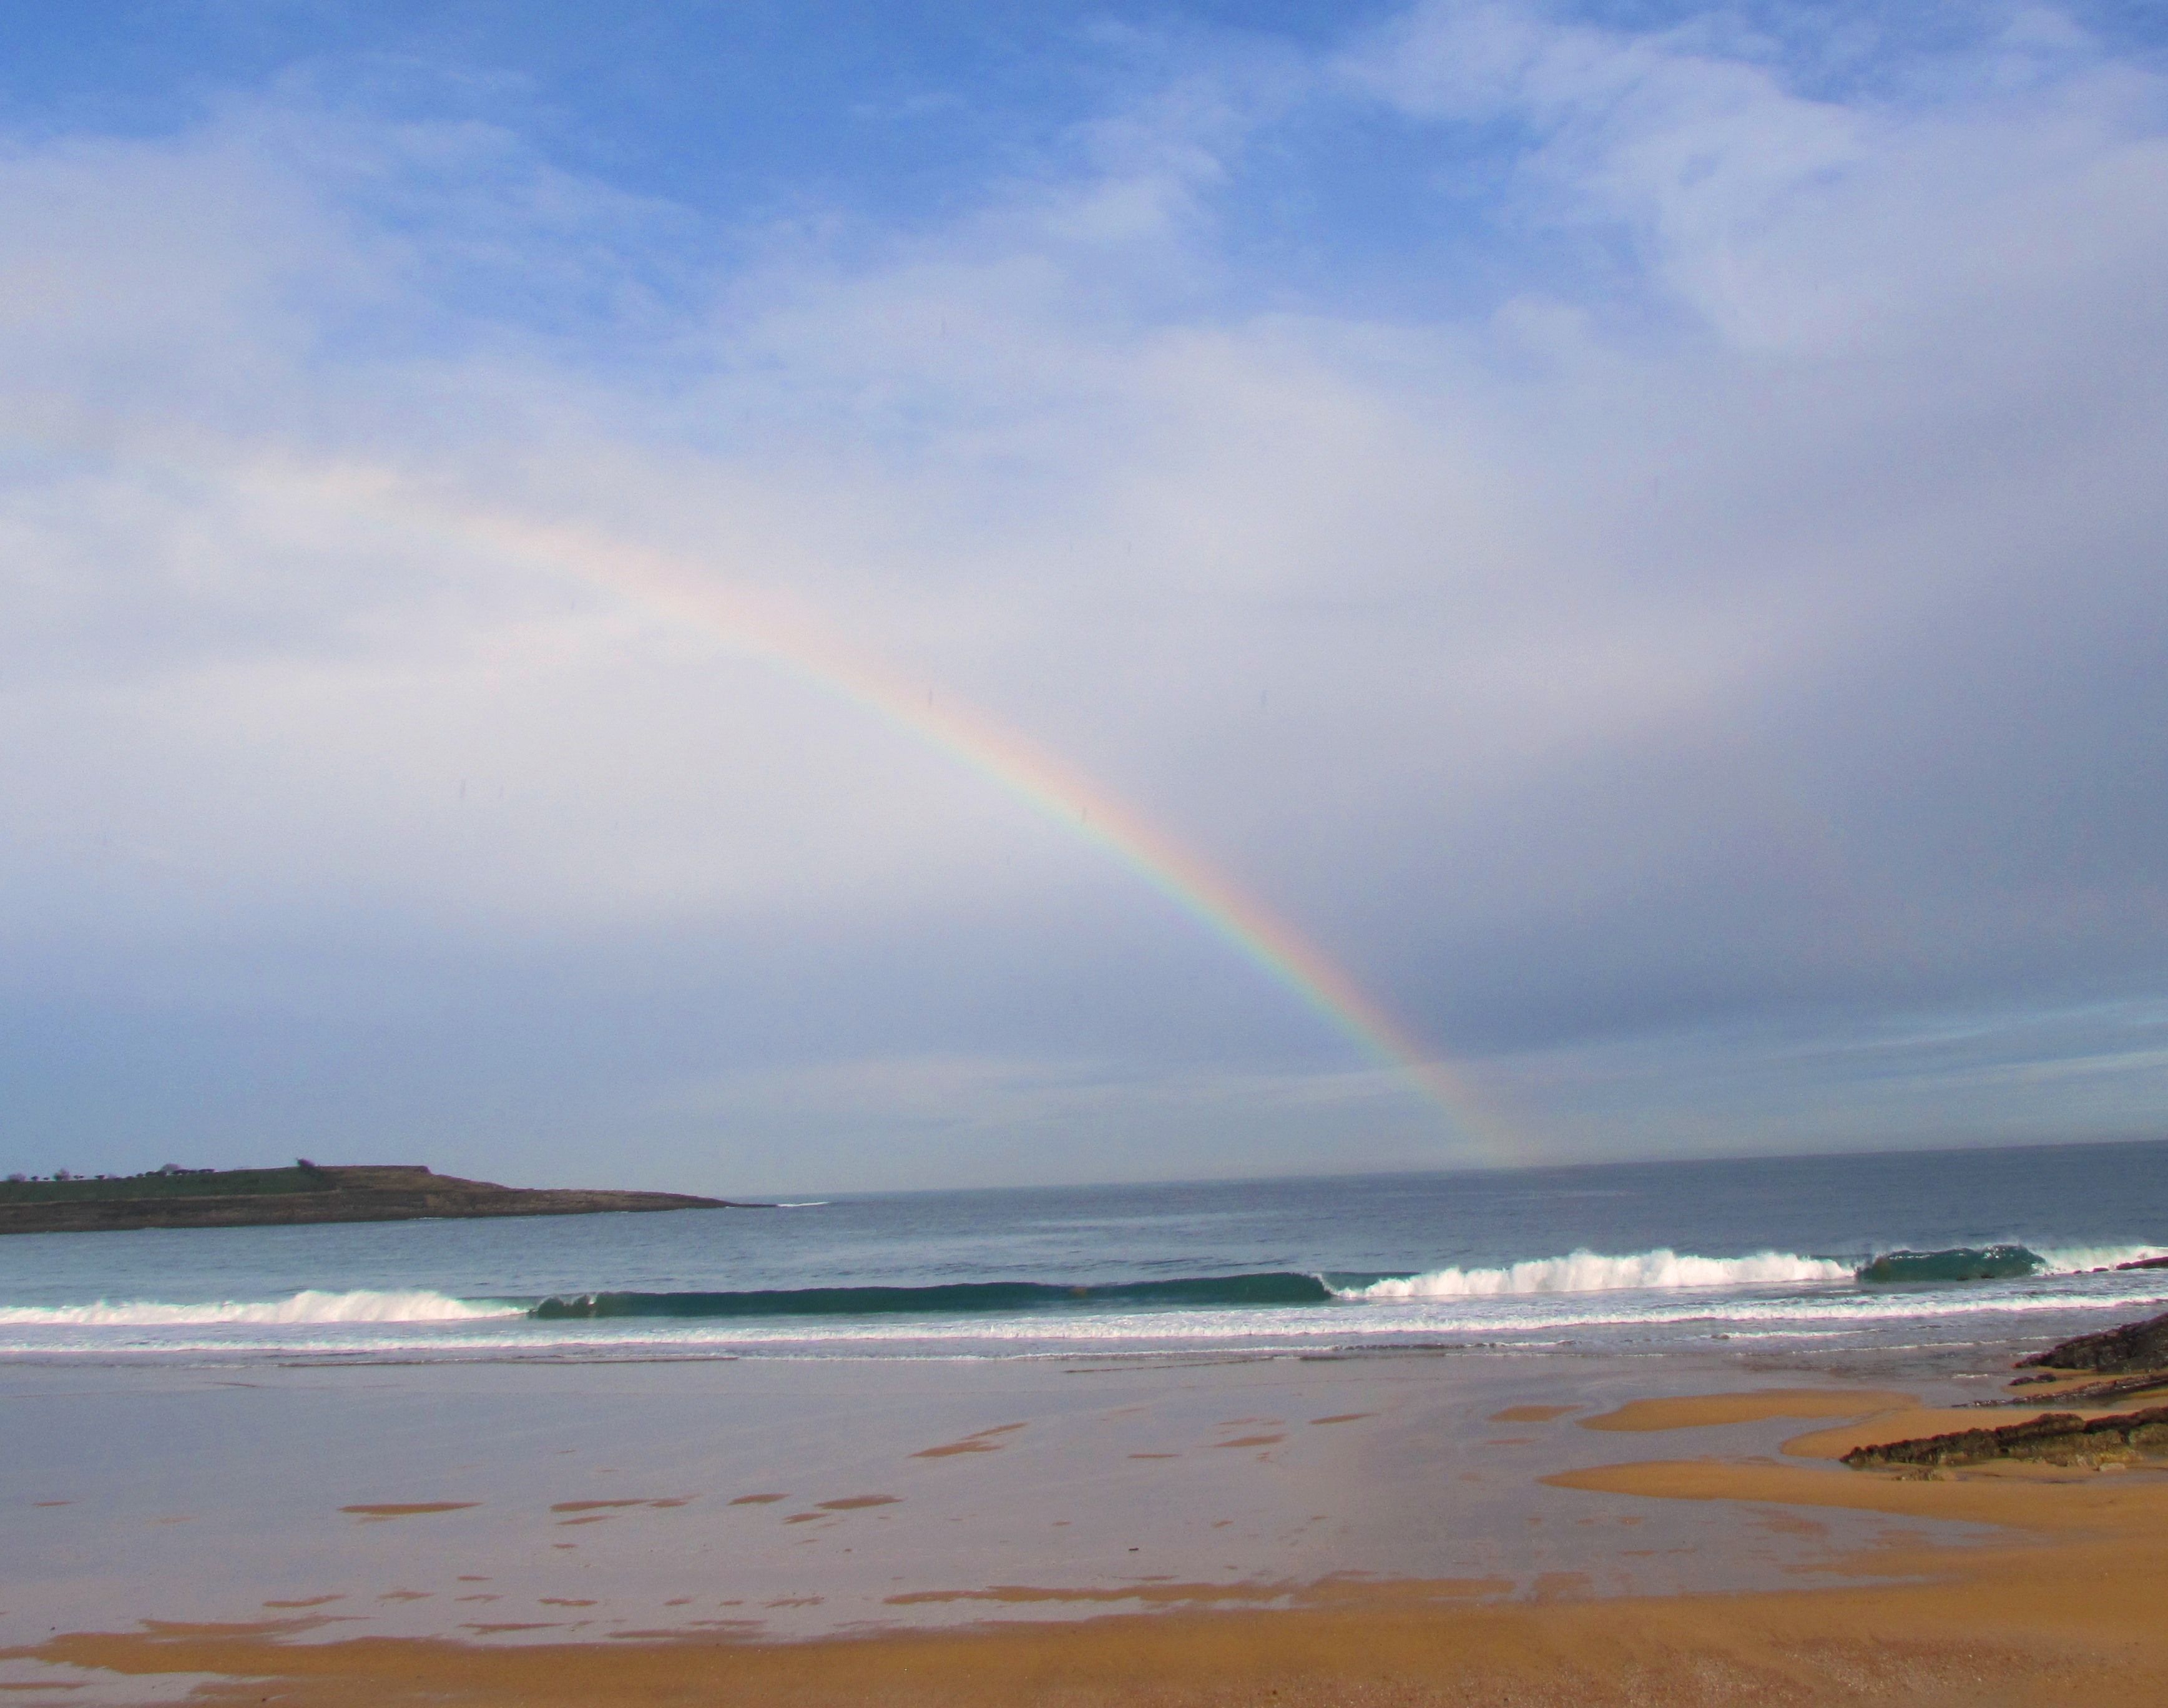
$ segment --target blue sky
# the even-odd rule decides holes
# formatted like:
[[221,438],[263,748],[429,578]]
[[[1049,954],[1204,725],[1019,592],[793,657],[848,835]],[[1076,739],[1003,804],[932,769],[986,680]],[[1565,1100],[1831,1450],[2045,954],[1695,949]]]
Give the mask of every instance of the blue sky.
[[[2168,1097],[2168,828],[2162,466],[2168,447],[2168,27],[2140,5],[622,6],[234,3],[35,8],[0,79],[0,565],[11,616],[0,649],[0,1168],[396,1155],[497,1178],[754,1192],[2157,1136]],[[1061,756],[1304,932],[1469,1086],[1481,1122],[1431,1105],[1124,867],[925,742],[723,634],[417,520],[385,492],[671,556],[716,597],[765,601]]]

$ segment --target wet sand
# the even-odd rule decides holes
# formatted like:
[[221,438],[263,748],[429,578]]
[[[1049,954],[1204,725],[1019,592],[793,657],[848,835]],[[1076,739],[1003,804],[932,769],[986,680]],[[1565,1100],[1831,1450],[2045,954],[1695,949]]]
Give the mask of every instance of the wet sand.
[[[2168,1474],[1990,1470],[1923,1479],[1844,1471],[1831,1456],[1860,1441],[1933,1432],[1956,1402],[2000,1395],[2000,1381],[1838,1381],[1721,1362],[1443,1356],[1133,1365],[252,1370],[238,1389],[207,1373],[9,1371],[0,1387],[14,1455],[0,1483],[18,1541],[0,1575],[0,1679],[17,1701],[264,1700],[300,1703],[717,1703],[2140,1702],[2168,1689]],[[2032,1413],[1957,1411],[1967,1425]]]

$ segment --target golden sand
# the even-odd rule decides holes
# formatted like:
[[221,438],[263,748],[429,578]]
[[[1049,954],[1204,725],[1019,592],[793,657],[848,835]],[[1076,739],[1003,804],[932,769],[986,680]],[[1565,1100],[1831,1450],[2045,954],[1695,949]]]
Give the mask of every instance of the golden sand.
[[1727,1425],[1779,1418],[1853,1418],[1917,1406],[1916,1397],[1904,1392],[1819,1388],[1793,1390],[1770,1389],[1737,1393],[1639,1399],[1607,1413],[1581,1420],[1578,1427],[1593,1430],[1640,1433]]

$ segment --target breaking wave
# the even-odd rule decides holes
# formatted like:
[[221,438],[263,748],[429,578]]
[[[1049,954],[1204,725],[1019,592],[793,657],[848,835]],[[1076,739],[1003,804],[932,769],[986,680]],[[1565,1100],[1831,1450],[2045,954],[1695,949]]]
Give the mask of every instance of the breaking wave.
[[[204,1344],[226,1344],[233,1328],[295,1329],[347,1325],[375,1340],[384,1327],[428,1327],[433,1344],[448,1325],[469,1324],[491,1338],[515,1325],[564,1325],[560,1333],[750,1337],[919,1334],[911,1317],[971,1319],[974,1334],[1109,1338],[1252,1332],[1236,1324],[1273,1322],[1286,1333],[1400,1333],[1419,1320],[1437,1331],[1534,1326],[1531,1308],[1548,1321],[1657,1319],[1714,1310],[1740,1317],[1861,1317],[1888,1308],[1933,1314],[1966,1310],[1955,1284],[2075,1277],[2143,1262],[2162,1253],[2156,1244],[2034,1248],[2012,1244],[1884,1253],[1864,1261],[1772,1250],[1713,1258],[1665,1248],[1619,1255],[1585,1250],[1496,1266],[1443,1267],[1416,1274],[1259,1272],[1071,1284],[1016,1280],[725,1291],[591,1291],[545,1296],[460,1297],[428,1288],[300,1290],[284,1298],[179,1303],[141,1299],[44,1306],[0,1305],[0,1326],[25,1331],[24,1348],[49,1344],[50,1331],[201,1329],[215,1332]],[[1981,1294],[1998,1309],[2028,1309],[2006,1286]],[[1739,1295],[1719,1306],[1709,1296]]]
[[1001,1312],[1066,1306],[1177,1306],[1193,1307],[1326,1304],[1335,1296],[1322,1280],[1313,1274],[1274,1272],[1113,1284],[1071,1285],[1031,1282],[980,1282],[911,1286],[866,1286],[730,1292],[602,1292],[545,1299],[529,1314],[540,1320],[615,1317],[716,1318],[783,1316],[856,1317],[917,1312],[959,1313]]
[[1878,1255],[1857,1272],[1862,1283],[1950,1282],[2015,1279],[2039,1275],[2069,1275],[2146,1264],[2160,1255],[2160,1248],[2154,1246],[2114,1246],[2049,1248],[2041,1252],[2017,1244],[2000,1244],[1979,1248],[1960,1248],[1929,1251],[1900,1250]]
[[1982,1248],[1960,1248],[1929,1251],[1898,1250],[1876,1256],[1858,1271],[1858,1278],[1863,1284],[1876,1285],[1926,1282],[1958,1282],[2022,1278],[2040,1274],[2043,1266],[2040,1255],[2022,1246],[2002,1244]]
[[153,1301],[95,1302],[79,1306],[0,1307],[0,1324],[16,1326],[93,1326],[137,1327],[459,1322],[520,1316],[523,1308],[517,1303],[460,1299],[428,1290],[359,1290],[341,1292],[305,1290],[282,1300],[180,1304]]
[[1336,1297],[1352,1301],[1433,1299],[1567,1292],[1740,1286],[1852,1280],[1855,1273],[1849,1265],[1832,1259],[1769,1251],[1743,1257],[1718,1258],[1680,1253],[1667,1248],[1628,1255],[1609,1255],[1585,1251],[1493,1268],[1445,1268],[1408,1277],[1390,1277],[1335,1289]]

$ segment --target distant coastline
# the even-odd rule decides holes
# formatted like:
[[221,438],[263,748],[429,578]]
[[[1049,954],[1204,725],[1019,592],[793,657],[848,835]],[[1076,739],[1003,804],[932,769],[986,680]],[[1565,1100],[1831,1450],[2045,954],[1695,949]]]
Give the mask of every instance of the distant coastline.
[[519,1188],[440,1174],[418,1164],[322,1165],[304,1161],[284,1168],[227,1170],[166,1169],[133,1177],[85,1179],[68,1177],[0,1182],[0,1234],[566,1215],[769,1206],[663,1192]]

